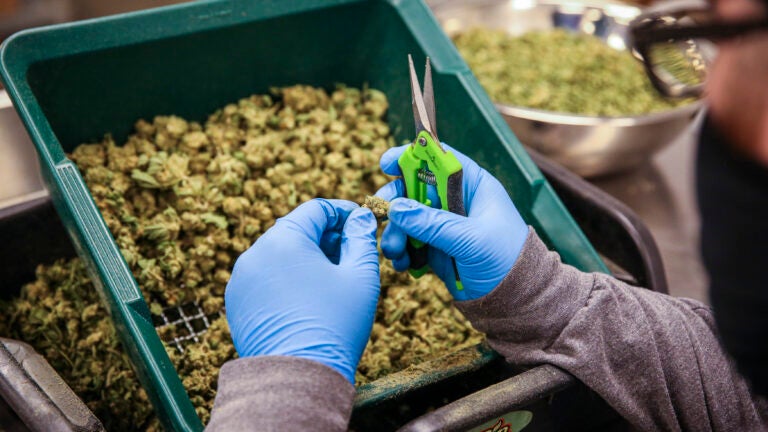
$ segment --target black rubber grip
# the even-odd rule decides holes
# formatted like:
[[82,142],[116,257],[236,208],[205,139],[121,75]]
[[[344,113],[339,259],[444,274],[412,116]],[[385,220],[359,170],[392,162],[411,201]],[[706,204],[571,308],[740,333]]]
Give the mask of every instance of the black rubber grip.
[[[448,201],[448,210],[453,213],[463,216],[466,216],[466,212],[463,200],[463,170],[460,170],[448,177],[448,183],[447,195]],[[451,259],[455,277],[458,286],[460,287],[461,280],[455,258],[452,257]]]
[[463,200],[463,170],[460,170],[450,176],[449,175],[447,188],[448,210],[453,213],[463,216],[466,216],[465,206]]
[[[463,170],[460,170],[448,177],[447,192],[448,210],[453,213],[466,217],[466,213],[463,200]],[[409,268],[415,271],[423,271],[428,264],[428,249],[427,245],[418,248],[413,245],[409,238],[407,242],[407,251],[410,258],[410,264]],[[457,283],[460,279],[455,261],[452,257],[452,263]]]
[[416,270],[421,270],[428,265],[428,246],[425,244],[418,248],[413,245],[408,237],[407,246],[407,252],[410,258],[410,268]]

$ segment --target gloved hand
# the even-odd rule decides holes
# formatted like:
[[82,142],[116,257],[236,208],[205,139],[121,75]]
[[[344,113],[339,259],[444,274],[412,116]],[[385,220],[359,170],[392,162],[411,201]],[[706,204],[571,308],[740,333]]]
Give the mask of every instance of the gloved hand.
[[[432,269],[444,282],[456,300],[468,300],[480,298],[493,290],[510,270],[518,257],[528,234],[528,228],[500,182],[468,157],[444,144],[446,149],[453,152],[463,166],[463,192],[466,217],[423,205],[413,200],[398,197],[405,197],[405,188],[401,177],[387,184],[377,192],[377,196],[392,201],[389,210],[389,222],[382,235],[381,246],[384,256],[392,260],[396,270],[405,271],[410,263],[406,250],[406,236],[410,236],[430,245],[428,252],[428,262]],[[401,172],[397,162],[407,145],[390,149],[381,157],[381,168],[385,174],[400,176]],[[450,257],[454,257],[464,289],[459,291],[456,287],[454,270]],[[431,193],[429,198],[439,208],[437,193]]]
[[225,293],[226,314],[236,349],[240,356],[277,355],[295,356],[317,361],[335,369],[354,384],[355,371],[370,334],[380,289],[378,254],[376,244],[377,223],[373,214],[349,201],[316,199],[301,205],[277,222],[238,258]]

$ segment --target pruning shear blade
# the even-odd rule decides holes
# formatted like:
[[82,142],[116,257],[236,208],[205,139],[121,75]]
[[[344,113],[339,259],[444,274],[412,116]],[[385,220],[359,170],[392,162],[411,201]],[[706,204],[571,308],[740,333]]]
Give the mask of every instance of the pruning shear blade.
[[436,112],[431,72],[431,65],[428,56],[426,60],[423,94],[416,73],[412,57],[409,53],[408,57],[409,63],[413,111],[417,136],[420,131],[428,131],[438,143],[436,124]]

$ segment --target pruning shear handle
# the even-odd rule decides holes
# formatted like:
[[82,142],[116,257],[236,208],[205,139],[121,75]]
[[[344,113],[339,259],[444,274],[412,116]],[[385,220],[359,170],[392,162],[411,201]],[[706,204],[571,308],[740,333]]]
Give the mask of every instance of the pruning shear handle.
[[[407,197],[429,206],[433,205],[427,194],[428,185],[435,187],[439,198],[441,208],[463,216],[467,215],[463,204],[462,171],[461,164],[452,152],[445,150],[440,143],[436,131],[436,116],[430,64],[428,57],[426,61],[423,95],[420,87],[411,56],[409,56],[412,102],[417,135],[414,141],[399,158],[398,163],[402,173]],[[428,261],[428,249],[424,243],[412,238],[408,238],[407,249],[410,259],[410,273],[415,277],[420,277],[429,270]],[[456,278],[456,285],[459,290],[463,289],[455,261],[452,257],[453,266]]]

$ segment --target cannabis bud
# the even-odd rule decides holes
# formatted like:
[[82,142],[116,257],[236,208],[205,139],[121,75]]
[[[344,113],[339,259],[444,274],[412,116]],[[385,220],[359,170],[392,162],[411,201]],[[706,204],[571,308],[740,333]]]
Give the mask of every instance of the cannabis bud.
[[375,196],[367,195],[361,207],[370,209],[378,220],[382,220],[387,218],[388,213],[389,209],[389,202],[381,198]]

